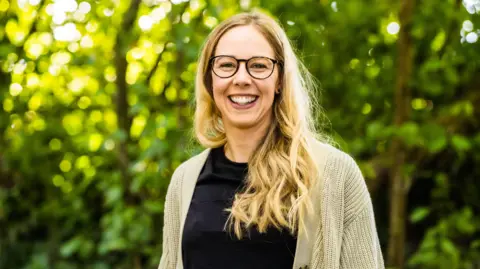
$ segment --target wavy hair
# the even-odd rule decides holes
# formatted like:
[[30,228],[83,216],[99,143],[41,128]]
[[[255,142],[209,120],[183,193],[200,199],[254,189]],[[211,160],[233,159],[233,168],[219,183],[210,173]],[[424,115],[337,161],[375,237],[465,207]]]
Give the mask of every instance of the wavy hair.
[[237,14],[222,22],[211,32],[203,46],[197,68],[195,87],[195,100],[194,133],[201,146],[213,148],[226,144],[226,136],[220,113],[214,103],[212,91],[212,73],[209,60],[213,55],[219,40],[226,32],[235,27],[249,25],[253,26],[262,33],[274,50],[275,58],[282,63],[279,76],[280,94],[274,99],[273,120],[264,138],[248,160],[248,171],[245,188],[241,192],[236,194],[231,208],[227,209],[230,213],[228,222],[238,238],[242,238],[245,230],[255,226],[259,232],[265,232],[269,226],[279,229],[287,228],[292,235],[305,230],[304,219],[306,215],[312,212],[313,205],[309,194],[318,177],[318,170],[311,151],[311,144],[323,139],[316,132],[312,113],[316,103],[313,97],[315,86],[313,78],[302,63],[298,60],[285,32],[278,22],[266,14],[256,11]]

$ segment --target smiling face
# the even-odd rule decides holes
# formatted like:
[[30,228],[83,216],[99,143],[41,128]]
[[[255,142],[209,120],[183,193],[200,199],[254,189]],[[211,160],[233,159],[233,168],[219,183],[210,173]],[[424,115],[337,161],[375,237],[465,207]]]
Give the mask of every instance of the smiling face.
[[[216,106],[220,112],[225,129],[235,128],[242,129],[262,128],[270,125],[272,118],[272,110],[275,94],[275,90],[278,86],[278,80],[279,74],[277,66],[267,60],[266,64],[271,63],[274,69],[273,73],[266,79],[258,79],[251,76],[248,72],[246,66],[246,62],[239,62],[238,70],[233,76],[226,78],[222,78],[218,76],[212,71],[212,85],[213,95]],[[253,26],[238,26],[231,29],[222,36],[217,45],[213,56],[224,55],[232,56],[237,59],[249,59],[253,57],[267,57],[272,59],[276,58],[273,49],[265,37]],[[264,66],[261,61],[250,61],[249,65],[250,73],[254,76],[269,66]],[[235,62],[231,60],[226,62],[224,57],[223,62],[216,60],[213,64],[227,73]],[[219,72],[216,73],[226,77]]]

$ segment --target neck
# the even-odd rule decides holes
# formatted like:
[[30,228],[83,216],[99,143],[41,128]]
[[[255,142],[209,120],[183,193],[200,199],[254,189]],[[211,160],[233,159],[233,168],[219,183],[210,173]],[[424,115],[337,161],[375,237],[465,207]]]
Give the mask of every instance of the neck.
[[234,128],[233,126],[225,127],[227,142],[225,146],[225,154],[227,158],[234,162],[243,163],[248,162],[249,158],[265,136],[267,132],[270,125],[270,121],[266,121],[266,122],[249,129],[244,129]]

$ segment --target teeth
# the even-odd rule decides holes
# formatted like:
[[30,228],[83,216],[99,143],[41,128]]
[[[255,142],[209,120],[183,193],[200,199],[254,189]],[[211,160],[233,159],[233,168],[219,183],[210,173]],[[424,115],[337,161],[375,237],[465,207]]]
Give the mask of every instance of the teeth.
[[230,96],[230,99],[234,102],[240,104],[247,104],[252,102],[256,100],[256,97],[252,96]]

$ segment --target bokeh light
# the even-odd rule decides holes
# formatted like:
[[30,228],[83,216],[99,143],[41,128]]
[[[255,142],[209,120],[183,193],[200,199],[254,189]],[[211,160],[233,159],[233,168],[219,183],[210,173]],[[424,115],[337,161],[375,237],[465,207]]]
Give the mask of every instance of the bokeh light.
[[392,22],[388,24],[387,28],[387,32],[392,35],[394,35],[398,34],[399,30],[400,30],[400,26],[398,22]]

